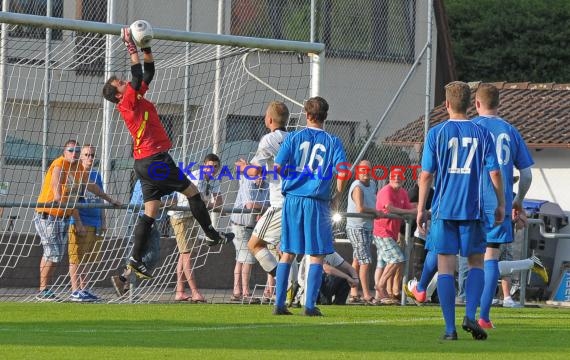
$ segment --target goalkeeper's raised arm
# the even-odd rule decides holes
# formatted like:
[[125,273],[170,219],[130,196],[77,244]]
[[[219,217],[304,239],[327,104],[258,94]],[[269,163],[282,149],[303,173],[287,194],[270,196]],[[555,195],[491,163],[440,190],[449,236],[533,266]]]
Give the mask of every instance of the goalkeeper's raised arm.
[[153,78],[155,73],[154,60],[150,45],[150,41],[141,44],[141,50],[143,54],[144,73],[141,63],[137,47],[130,33],[129,27],[124,27],[121,32],[121,36],[125,44],[128,54],[129,52],[131,63],[131,72],[132,76],[131,85],[137,91],[139,91],[143,82],[149,85]]

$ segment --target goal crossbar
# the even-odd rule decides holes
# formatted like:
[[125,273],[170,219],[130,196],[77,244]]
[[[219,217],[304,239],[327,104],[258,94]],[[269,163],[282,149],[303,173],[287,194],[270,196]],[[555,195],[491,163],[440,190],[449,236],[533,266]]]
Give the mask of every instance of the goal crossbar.
[[[153,28],[154,38],[156,39],[198,43],[207,44],[213,44],[270,50],[293,51],[316,54],[323,54],[326,46],[322,43],[318,43],[284,40],[246,37],[241,36],[205,33],[201,32],[189,32],[185,31],[161,28]],[[127,25],[103,23],[98,22],[41,16],[7,12],[0,12],[0,23],[41,27],[48,27],[54,29],[69,30],[98,33],[112,35],[120,35],[120,30]]]

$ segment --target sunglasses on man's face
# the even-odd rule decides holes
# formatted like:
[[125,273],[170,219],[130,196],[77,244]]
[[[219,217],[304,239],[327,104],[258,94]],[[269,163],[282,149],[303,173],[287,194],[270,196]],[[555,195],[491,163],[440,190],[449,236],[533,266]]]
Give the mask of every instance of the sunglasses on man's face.
[[65,151],[79,153],[81,152],[81,148],[79,147],[70,147],[65,149],[67,150]]

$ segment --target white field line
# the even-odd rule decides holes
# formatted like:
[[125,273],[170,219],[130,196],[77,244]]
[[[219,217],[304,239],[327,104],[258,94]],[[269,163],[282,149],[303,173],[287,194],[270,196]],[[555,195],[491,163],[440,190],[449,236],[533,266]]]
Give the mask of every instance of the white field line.
[[[209,327],[205,326],[197,327],[192,326],[188,327],[182,325],[177,327],[157,329],[151,327],[143,329],[138,328],[136,332],[189,332],[216,331],[233,330],[256,329],[291,328],[302,327],[328,326],[349,325],[375,324],[390,323],[396,323],[432,321],[438,317],[427,317],[425,318],[403,319],[397,319],[389,320],[379,319],[360,321],[319,322],[313,323],[270,324],[248,324],[228,326],[213,326]],[[79,329],[59,328],[43,329],[39,328],[29,329],[25,329],[25,333],[45,333],[49,332],[60,333],[124,333],[132,328],[128,326],[120,328],[114,326],[111,328],[89,329]],[[15,328],[0,327],[0,332],[7,331],[13,331]]]
[[[375,319],[359,321],[321,322],[309,323],[271,324],[246,324],[227,326],[202,326],[198,327],[192,326],[187,327],[183,325],[176,327],[158,329],[150,327],[142,329],[137,327],[136,332],[201,332],[214,331],[237,330],[272,329],[283,328],[292,328],[330,326],[347,325],[388,324],[392,323],[396,324],[422,322],[426,322],[441,319],[440,315],[431,317],[426,317],[403,319],[394,319],[390,320],[384,319]],[[84,333],[123,333],[132,329],[130,326],[118,328],[114,325],[113,327],[96,329],[88,328],[83,329],[79,328],[70,329],[68,328],[53,328],[49,329],[35,328],[31,329],[27,328],[21,330],[27,333]],[[493,320],[500,319],[541,319],[552,318],[552,316],[528,315],[520,314],[504,315],[493,316]],[[13,327],[0,327],[0,332],[16,331],[20,330],[15,326]],[[462,315],[457,318],[462,320]]]

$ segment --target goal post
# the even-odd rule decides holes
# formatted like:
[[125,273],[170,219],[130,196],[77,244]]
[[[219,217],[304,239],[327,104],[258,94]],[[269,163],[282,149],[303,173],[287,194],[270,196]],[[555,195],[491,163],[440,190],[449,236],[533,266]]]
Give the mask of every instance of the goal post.
[[[39,266],[42,249],[32,221],[45,170],[55,158],[61,156],[65,142],[73,138],[81,144],[92,144],[96,150],[96,167],[104,178],[105,191],[125,204],[129,203],[134,181],[132,177],[132,145],[129,133],[114,106],[101,98],[101,88],[112,73],[130,77],[128,59],[119,35],[123,25],[4,12],[0,12],[2,27],[0,50],[0,206],[3,210],[0,235],[0,300],[33,301],[38,285]],[[290,129],[301,125],[303,99],[320,94],[325,54],[323,44],[181,31],[154,27],[153,51],[157,71],[146,96],[154,103],[173,144],[171,155],[182,166],[201,162],[206,154],[213,151],[214,138],[221,139],[217,151],[222,163],[231,171],[237,157],[251,158],[259,139],[265,132],[263,117],[266,106],[272,100],[285,101],[291,112]],[[119,208],[106,208],[108,230],[100,240],[96,254],[83,264],[79,275],[106,301],[131,301],[114,297],[109,280],[123,268],[132,235],[132,224],[141,206],[130,204]],[[140,302],[172,300],[179,254],[168,223],[163,221],[159,227],[163,240],[163,255],[154,270],[155,279],[138,284],[137,298]],[[233,249],[208,248],[200,239],[192,250],[193,270],[211,268],[224,273],[229,265],[219,259],[233,259]],[[237,180],[221,178],[220,188],[227,213],[220,215],[219,228],[227,228],[238,188]],[[70,293],[70,278],[66,258],[58,265],[50,286],[64,301]],[[59,31],[57,38],[29,37],[28,27]],[[218,288],[231,288],[231,268],[214,286]],[[218,134],[212,131],[214,119],[218,119]],[[199,281],[207,278],[198,271],[196,275]],[[161,208],[161,214],[165,220],[167,208]],[[69,207],[82,207],[80,203]]]

